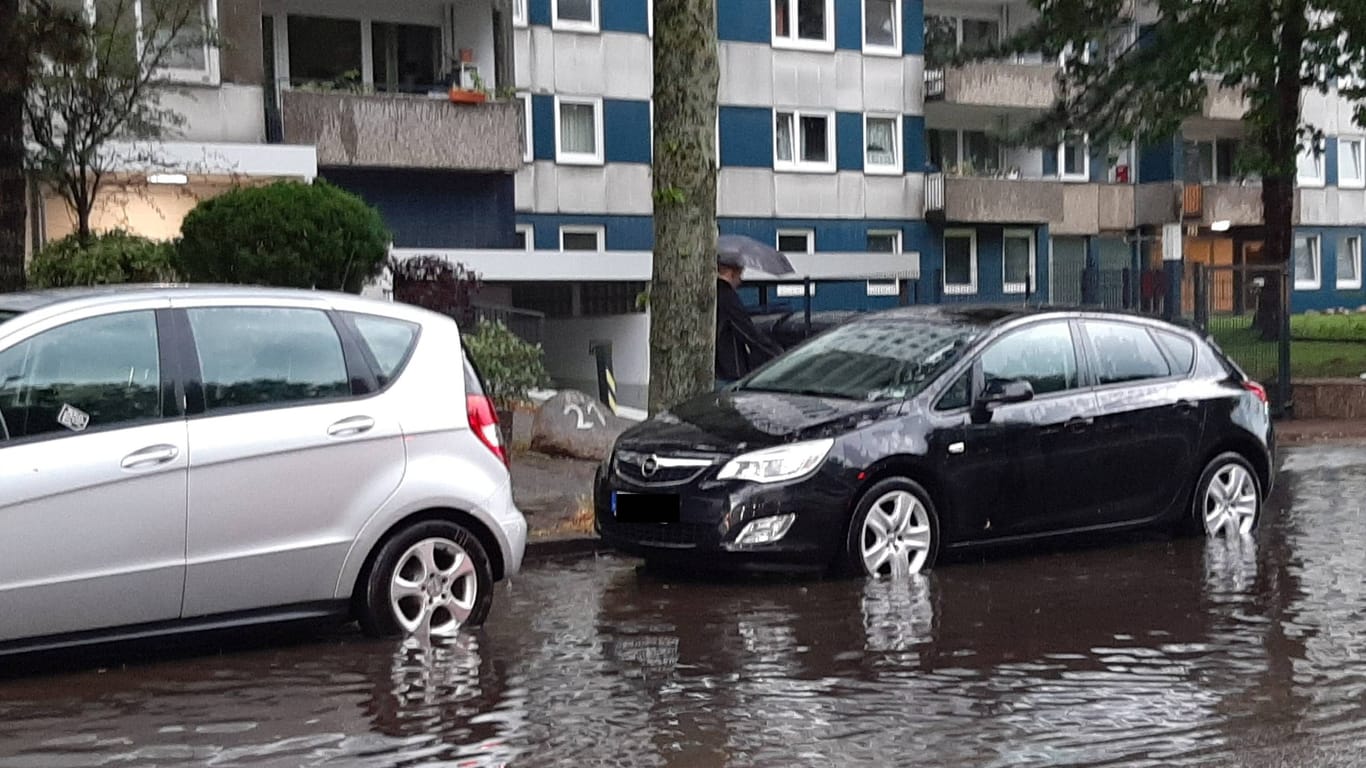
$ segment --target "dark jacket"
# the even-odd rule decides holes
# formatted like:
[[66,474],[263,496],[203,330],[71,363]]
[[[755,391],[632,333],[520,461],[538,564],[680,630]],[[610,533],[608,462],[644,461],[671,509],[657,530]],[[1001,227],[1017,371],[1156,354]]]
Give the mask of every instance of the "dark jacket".
[[717,284],[716,376],[718,380],[732,381],[743,377],[781,353],[781,348],[765,334],[755,327],[736,290],[730,283],[719,278]]

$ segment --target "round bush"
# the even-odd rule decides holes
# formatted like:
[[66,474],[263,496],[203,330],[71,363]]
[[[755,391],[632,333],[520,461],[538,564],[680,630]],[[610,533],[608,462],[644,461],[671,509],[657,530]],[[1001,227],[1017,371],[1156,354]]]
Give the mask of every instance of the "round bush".
[[35,288],[54,288],[128,283],[149,283],[175,281],[177,276],[172,264],[172,249],[170,244],[151,240],[122,231],[114,231],[94,236],[84,243],[74,234],[48,244],[34,255],[28,270],[28,283]]
[[200,203],[185,219],[175,253],[176,268],[189,281],[337,290],[357,293],[383,270],[391,238],[379,213],[356,196],[320,180],[312,184],[280,182],[265,186],[240,188]]

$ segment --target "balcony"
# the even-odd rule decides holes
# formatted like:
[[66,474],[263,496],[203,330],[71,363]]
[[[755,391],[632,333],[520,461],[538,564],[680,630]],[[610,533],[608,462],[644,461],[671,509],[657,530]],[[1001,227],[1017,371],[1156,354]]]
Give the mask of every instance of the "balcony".
[[1244,94],[1238,90],[1224,88],[1210,80],[1207,84],[1208,91],[1201,112],[1201,116],[1209,120],[1224,121],[1242,121],[1245,115],[1248,105]]
[[1226,221],[1232,226],[1257,226],[1262,224],[1261,185],[1215,184],[1188,184],[1184,186],[1182,211],[1183,218],[1195,220],[1207,226],[1215,222]]
[[1024,179],[986,178],[932,174],[926,177],[926,218],[945,222],[997,224],[1048,224],[1056,234],[1081,235],[1131,229],[1136,219],[1135,186],[1130,184],[1073,183],[1047,178]]
[[960,66],[941,68],[927,68],[925,72],[926,100],[958,105],[1030,110],[1042,110],[1053,106],[1057,96],[1055,80],[1059,67],[1049,64],[1025,64],[1009,62],[979,62]]
[[284,144],[316,145],[318,166],[431,169],[513,173],[522,166],[522,109],[520,100],[490,102],[476,105],[452,104],[448,100],[401,94],[364,94],[283,90],[280,95],[280,119]]

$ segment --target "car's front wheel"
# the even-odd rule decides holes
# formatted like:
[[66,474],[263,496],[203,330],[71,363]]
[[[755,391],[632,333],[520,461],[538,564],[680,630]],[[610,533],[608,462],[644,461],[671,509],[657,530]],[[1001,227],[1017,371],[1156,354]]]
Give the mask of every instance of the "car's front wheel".
[[1208,538],[1244,536],[1253,532],[1259,522],[1261,509],[1261,492],[1255,471],[1240,454],[1229,452],[1218,456],[1207,465],[1197,485],[1192,512],[1192,527]]
[[393,536],[382,546],[371,567],[358,602],[357,616],[364,631],[371,636],[386,637],[403,634],[436,637],[454,635],[460,627],[480,625],[488,614],[492,600],[492,573],[488,556],[476,537],[463,527],[444,520],[429,520],[412,525]]
[[890,478],[876,483],[861,496],[850,523],[843,561],[845,571],[873,577],[889,576],[898,577],[919,573],[932,567],[938,554],[940,528],[936,511],[928,493],[918,484],[906,478]]

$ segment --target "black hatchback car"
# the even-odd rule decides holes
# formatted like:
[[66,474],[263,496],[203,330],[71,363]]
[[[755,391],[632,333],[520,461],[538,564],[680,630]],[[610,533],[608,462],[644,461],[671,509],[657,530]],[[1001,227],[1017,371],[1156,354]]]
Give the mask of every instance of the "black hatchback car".
[[942,549],[1175,522],[1208,537],[1250,535],[1273,480],[1274,436],[1265,391],[1200,334],[1157,320],[1115,313],[1041,310],[909,308],[864,317],[824,333],[726,389],[691,400],[625,432],[597,473],[595,492],[596,528],[608,545],[649,560],[683,567],[816,568],[874,575],[912,573],[931,567]]

